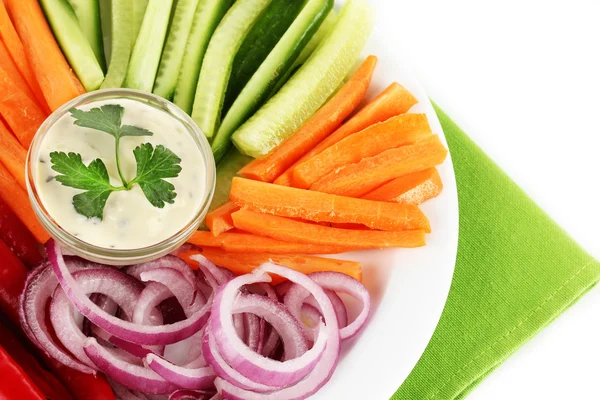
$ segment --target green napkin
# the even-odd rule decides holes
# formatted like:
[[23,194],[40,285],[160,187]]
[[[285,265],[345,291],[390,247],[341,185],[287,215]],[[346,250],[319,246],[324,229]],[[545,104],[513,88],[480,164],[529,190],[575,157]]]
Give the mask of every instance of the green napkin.
[[447,303],[434,335],[417,365],[392,398],[405,400],[462,399],[500,364],[521,346],[573,304],[600,280],[600,263],[585,252],[558,226],[509,178],[440,109],[436,108],[450,147],[458,188],[460,224],[458,252],[454,277]]

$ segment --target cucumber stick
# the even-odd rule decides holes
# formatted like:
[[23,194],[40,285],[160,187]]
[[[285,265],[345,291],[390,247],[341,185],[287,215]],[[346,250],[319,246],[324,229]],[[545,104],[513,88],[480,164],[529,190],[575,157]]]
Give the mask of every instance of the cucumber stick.
[[331,32],[337,21],[338,14],[332,9],[317,31],[310,39],[310,40],[302,50],[300,54],[296,59],[293,64],[283,75],[278,78],[278,81],[269,94],[268,98],[272,97],[289,79],[309,57],[326,36]]
[[225,158],[218,164],[216,172],[216,182],[215,191],[212,202],[209,209],[211,211],[219,207],[229,200],[229,196],[232,180],[242,168],[252,160],[252,158],[242,154],[236,149],[232,148],[227,154]]
[[[105,43],[105,49],[110,49],[105,53],[110,56],[106,78],[101,87],[102,89],[109,88],[118,88],[122,87],[127,71],[132,50],[133,24],[133,10],[132,2],[128,1],[101,0],[100,5],[104,39],[108,39]],[[106,42],[110,43],[108,46]]]
[[231,0],[200,0],[194,15],[190,33],[189,33],[173,98],[174,103],[187,113],[191,115],[199,75],[206,49],[211,38],[217,26],[231,5]]
[[[144,17],[146,9],[148,4],[148,0],[127,0],[131,3],[133,16],[132,23],[132,33],[133,31],[132,40],[132,46],[134,45],[139,33]],[[119,2],[124,0],[111,0]]]
[[304,0],[272,0],[256,23],[251,29],[244,40],[234,59],[232,70],[226,93],[223,109],[225,114],[249,80],[282,37],[299,14],[305,2]]
[[217,163],[230,147],[230,138],[234,131],[244,123],[267,99],[268,95],[278,81],[278,77],[290,68],[310,39],[314,35],[333,7],[334,0],[309,0],[295,20],[263,62],[239,95],[225,117],[212,143],[212,149]]
[[76,16],[69,3],[65,0],[41,0],[40,2],[56,38],[59,43],[62,50],[74,71],[87,91],[98,90],[104,79],[104,73],[91,47],[82,31]]
[[176,85],[187,41],[192,25],[194,15],[198,5],[199,0],[179,0],[175,9],[174,16],[170,26],[168,36],[163,51],[153,90],[155,94],[167,99],[171,99]]
[[153,87],[165,40],[172,8],[173,0],[149,0],[140,30],[132,52],[125,80],[124,86],[130,88],[151,92]]
[[68,0],[76,15],[83,33],[87,39],[100,65],[105,72],[106,66],[103,44],[101,25],[99,0]]
[[340,12],[339,19],[331,33],[323,41],[305,63],[282,88],[279,92],[264,105],[232,135],[233,144],[243,153],[255,157],[263,156],[296,131],[329,97],[341,83],[354,64],[366,42],[374,25],[374,20],[371,8],[365,0],[348,0]]
[[209,43],[200,72],[192,113],[192,117],[208,138],[212,137],[216,131],[227,86],[235,56],[248,32],[261,14],[269,4],[271,0],[237,0],[224,17],[216,29]]

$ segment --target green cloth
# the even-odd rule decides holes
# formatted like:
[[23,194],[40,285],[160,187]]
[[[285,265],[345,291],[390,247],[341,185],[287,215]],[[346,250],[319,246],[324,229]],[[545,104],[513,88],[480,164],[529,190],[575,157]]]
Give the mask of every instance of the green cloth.
[[600,263],[585,252],[554,222],[438,108],[436,108],[450,147],[458,188],[460,222],[458,252],[454,277],[446,306],[433,336],[420,360],[407,379],[393,396],[393,400],[463,399],[497,367],[521,346],[573,304],[600,280]]

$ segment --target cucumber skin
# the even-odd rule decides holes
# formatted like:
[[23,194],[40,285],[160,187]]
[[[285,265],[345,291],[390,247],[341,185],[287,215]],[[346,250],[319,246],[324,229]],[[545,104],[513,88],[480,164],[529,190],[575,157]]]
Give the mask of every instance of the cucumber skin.
[[226,93],[223,109],[224,116],[244,87],[285,33],[301,11],[305,0],[273,0],[249,32],[234,59],[232,70]]
[[278,80],[269,94],[268,98],[274,96],[289,79],[306,61],[322,41],[331,31],[334,27],[337,20],[338,16],[335,10],[331,10],[317,31],[311,38],[292,65]]
[[76,16],[70,4],[65,0],[41,0],[40,3],[55,36],[64,54],[87,92],[98,89],[104,80],[104,73],[91,47],[82,31]]
[[100,9],[99,0],[68,0],[76,15],[83,33],[86,37],[103,71],[106,72],[106,63],[104,53],[100,15]]
[[212,36],[205,54],[200,72],[192,113],[192,117],[208,138],[212,137],[216,131],[221,114],[225,93],[232,68],[234,58],[245,37],[262,12],[272,0],[237,0],[224,17]]
[[299,15],[244,88],[225,117],[211,146],[215,160],[219,161],[231,146],[230,138],[234,131],[266,101],[269,93],[277,83],[280,76],[291,67],[295,60],[326,18],[334,4],[334,0],[309,0],[304,7]]
[[144,91],[151,92],[153,87],[162,51],[168,28],[169,18],[170,18],[173,0],[150,0],[146,9],[143,22],[132,52],[127,73],[124,84],[125,87]]
[[[141,28],[143,20],[148,3],[149,0],[125,0],[131,2],[132,8],[132,16],[133,14],[132,23],[132,41],[131,45],[134,46]],[[116,1],[112,0],[110,1]]]
[[211,37],[219,23],[231,5],[232,0],[200,0],[195,12],[189,36],[186,45],[178,78],[173,97],[173,102],[188,114],[191,114],[199,76],[205,52]]
[[162,54],[153,89],[153,93],[166,99],[171,100],[176,86],[181,66],[186,45],[192,25],[193,19],[199,0],[179,0],[176,7]]
[[265,155],[297,130],[315,111],[319,109],[338,87],[352,67],[365,44],[374,25],[372,11],[366,0],[348,0],[342,9],[336,26],[304,64],[282,88],[279,92],[264,105],[232,135],[232,141],[240,152],[255,157],[260,157]]
[[[107,0],[101,3],[101,14],[104,26],[110,26],[110,61],[108,65],[107,75],[101,87],[101,89],[122,87],[128,69],[132,48],[133,24],[132,26],[133,14],[132,3],[128,1],[118,1],[113,3],[111,0]],[[104,32],[105,36],[109,33]]]

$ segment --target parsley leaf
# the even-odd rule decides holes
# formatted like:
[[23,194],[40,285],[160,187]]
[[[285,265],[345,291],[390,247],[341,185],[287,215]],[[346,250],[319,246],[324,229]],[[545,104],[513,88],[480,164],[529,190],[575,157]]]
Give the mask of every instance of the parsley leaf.
[[172,204],[176,196],[175,187],[169,182],[162,179],[167,178],[174,178],[178,176],[181,171],[180,161],[182,160],[170,150],[161,145],[157,145],[155,149],[150,143],[144,143],[134,149],[133,153],[137,163],[137,173],[136,178],[129,184],[138,183],[149,202],[154,206],[159,208],[163,208],[166,202]]
[[74,108],[69,110],[71,114],[75,119],[74,125],[89,128],[105,132],[116,138],[117,140],[121,137],[130,136],[152,136],[153,134],[150,130],[129,125],[121,125],[124,109],[121,105],[115,104],[107,104],[97,108],[93,108],[88,111],[85,111]]
[[105,165],[102,160],[98,159],[93,160],[88,166],[85,166],[80,155],[76,153],[52,152],[50,158],[53,170],[59,173],[54,179],[65,186],[67,186],[87,191],[73,196],[73,205],[78,213],[89,218],[96,217],[102,219],[104,207],[109,196],[112,192],[120,189],[113,187],[110,183],[110,179]]

